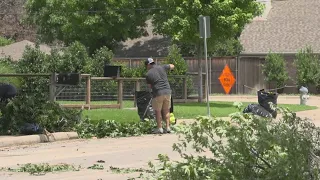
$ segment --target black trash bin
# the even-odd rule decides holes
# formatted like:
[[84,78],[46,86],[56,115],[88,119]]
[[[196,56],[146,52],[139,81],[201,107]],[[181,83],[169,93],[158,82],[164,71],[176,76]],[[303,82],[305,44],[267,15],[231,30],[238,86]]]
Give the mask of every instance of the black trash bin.
[[146,91],[137,91],[135,92],[136,96],[136,102],[138,110],[138,114],[140,118],[141,121],[145,121],[143,120],[147,118],[150,119],[155,119],[155,115],[154,111],[152,107],[152,95],[150,92]]
[[278,93],[274,92],[268,92],[263,89],[262,89],[257,92],[258,98],[258,103],[265,109],[270,113],[271,113],[273,118],[276,118],[277,114],[277,110],[272,109],[270,103],[271,102],[276,108],[277,104]]
[[[146,91],[137,91],[135,92],[136,96],[136,102],[138,110],[138,114],[139,116],[141,121],[144,121],[144,119],[155,119],[155,113],[152,107],[152,95],[150,92]],[[174,105],[172,95],[171,98],[171,102],[170,113],[173,113],[174,111]],[[175,118],[175,125],[177,120]]]
[[264,117],[272,118],[276,118],[277,116],[277,110],[272,108],[270,104],[269,105],[270,101],[276,108],[277,104],[278,93],[272,92],[268,92],[263,89],[262,89],[258,91],[257,92],[258,100],[258,104],[250,104],[244,109],[243,113],[251,113]]

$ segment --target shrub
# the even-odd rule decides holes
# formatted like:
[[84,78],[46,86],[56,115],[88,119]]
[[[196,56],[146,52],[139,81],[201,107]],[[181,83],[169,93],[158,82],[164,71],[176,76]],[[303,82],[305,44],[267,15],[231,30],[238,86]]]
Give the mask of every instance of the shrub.
[[164,63],[167,64],[174,64],[175,66],[175,67],[171,72],[170,70],[169,75],[186,75],[188,68],[187,70],[187,65],[186,61],[185,61],[180,53],[180,48],[176,45],[175,44],[169,47],[169,51],[168,55],[165,59]]
[[[80,112],[62,108],[57,104],[52,102],[48,102],[49,86],[49,77],[28,77],[26,78],[22,78],[18,96],[5,107],[1,111],[4,119],[1,122],[2,132],[5,133],[8,129],[13,133],[19,133],[19,128],[25,123],[36,123],[50,131],[68,131],[75,126],[75,124],[79,119]],[[39,47],[32,48],[27,46],[22,58],[16,65],[17,71],[19,73],[47,73],[55,71],[59,68],[69,65],[68,63],[61,61],[53,61],[53,59],[59,60],[60,56],[57,54],[54,56],[47,55],[40,51]],[[80,46],[77,44],[66,51],[65,57],[68,57],[66,61],[72,63],[76,63],[76,58],[70,57],[76,50]],[[71,65],[67,67],[76,71],[83,67],[82,65]],[[79,51],[79,54],[74,55],[79,57],[85,55]],[[61,72],[68,71],[66,68],[61,70]]]
[[307,47],[304,49],[300,50],[298,54],[296,56],[294,63],[297,69],[297,84],[300,86],[304,86],[309,87],[307,86],[315,84],[318,86],[320,85],[320,81],[319,74],[320,73],[319,68],[320,68],[319,63],[319,57],[313,53],[313,51],[311,47]]
[[266,58],[265,63],[262,67],[263,74],[265,75],[265,79],[268,83],[275,82],[276,82],[277,89],[278,88],[282,87],[286,84],[285,83],[289,78],[288,73],[286,67],[286,63],[284,59],[280,54],[271,53],[270,52]]
[[[48,73],[50,65],[49,60],[49,56],[40,50],[38,46],[34,48],[30,46],[26,46],[26,48],[21,59],[19,61],[16,66],[16,69],[17,73],[27,73],[25,74],[33,73],[37,74],[38,73]],[[33,94],[38,99],[43,99],[47,100],[49,96],[49,78],[47,77],[23,77],[21,81],[21,85],[19,93],[20,94],[24,96]]]
[[104,46],[99,49],[95,51],[95,54],[93,54],[92,61],[88,63],[85,73],[89,73],[94,76],[103,76],[104,74],[104,65],[106,64],[110,64],[112,59],[113,59],[114,54],[108,48]]
[[20,128],[24,126],[25,123],[37,124],[41,127],[46,129],[51,132],[64,131],[69,131],[74,130],[76,124],[80,121],[81,115],[81,111],[77,110],[69,109],[62,108],[58,103],[46,101],[39,99],[35,96],[19,95],[12,101],[2,110],[3,118],[0,124],[1,134],[6,134],[9,129],[11,134],[20,134]]
[[[159,154],[160,167],[153,163],[149,163],[154,172],[151,176],[155,179],[195,180],[200,179],[232,179],[236,180],[251,179],[281,179],[285,180],[298,179],[320,179],[319,168],[319,144],[320,146],[319,136],[320,130],[312,123],[308,120],[299,118],[293,113],[287,109],[282,108],[278,108],[282,115],[279,120],[262,118],[251,114],[244,114],[237,112],[230,115],[231,120],[225,120],[216,118],[200,117],[193,124],[176,128],[176,132],[183,136],[179,143],[173,144],[173,149],[179,153],[184,161],[176,162],[172,162],[167,155]],[[190,155],[184,152],[187,147],[192,147],[192,149],[199,153],[205,152],[206,156],[201,154],[194,155]]]
[[187,90],[188,94],[194,93],[193,92],[193,83],[191,77],[186,75],[188,69],[186,61],[183,58],[180,52],[180,48],[177,45],[173,44],[175,45],[170,46],[168,55],[165,59],[164,64],[174,64],[175,68],[167,74],[169,75],[168,79],[171,86],[173,96],[176,98],[182,98],[184,93],[180,91],[184,88],[184,83],[183,78],[171,77],[169,76],[171,75],[175,75],[186,76]]
[[[56,55],[56,57],[59,57],[58,62],[56,69],[52,69],[48,70],[48,72],[52,72],[65,73],[73,72],[74,73],[89,73],[84,70],[86,69],[88,65],[92,60],[89,56],[86,48],[84,45],[78,42],[74,42],[69,46],[64,49],[63,48],[62,55]],[[60,52],[55,52],[58,53]]]
[[125,63],[117,62],[112,62],[113,65],[121,66],[122,70],[120,76],[123,77],[129,77],[144,78],[147,71],[146,66],[145,68],[144,62],[145,61],[141,60],[140,65],[137,67],[133,68],[127,67],[129,66]]
[[14,40],[10,39],[6,39],[6,38],[0,36],[0,48],[2,46],[6,46],[11,44],[14,43]]
[[60,51],[56,49],[52,50],[51,55],[48,55],[48,68],[46,69],[47,73],[55,72],[60,73],[67,73],[71,72],[76,73],[85,73],[90,74],[94,76],[103,76],[104,65],[110,63],[113,57],[113,53],[106,47],[102,47],[96,50],[95,53],[90,56],[86,47],[82,44],[78,42],[74,42],[69,46]]

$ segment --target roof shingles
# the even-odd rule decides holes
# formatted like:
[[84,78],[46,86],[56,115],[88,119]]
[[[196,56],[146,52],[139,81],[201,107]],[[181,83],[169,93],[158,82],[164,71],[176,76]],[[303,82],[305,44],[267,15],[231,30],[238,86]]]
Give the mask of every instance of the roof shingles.
[[272,8],[268,15],[267,20],[256,20],[247,25],[241,35],[240,39],[244,49],[244,53],[267,53],[270,51],[282,53],[294,53],[307,46],[311,46],[315,52],[320,52],[320,0],[289,0],[275,1],[272,1]]

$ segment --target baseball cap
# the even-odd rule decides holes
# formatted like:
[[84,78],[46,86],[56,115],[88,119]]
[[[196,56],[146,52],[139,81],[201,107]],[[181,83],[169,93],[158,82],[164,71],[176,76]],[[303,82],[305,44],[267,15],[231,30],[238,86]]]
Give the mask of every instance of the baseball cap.
[[148,58],[145,62],[145,65],[152,64],[154,63],[154,60],[152,58]]

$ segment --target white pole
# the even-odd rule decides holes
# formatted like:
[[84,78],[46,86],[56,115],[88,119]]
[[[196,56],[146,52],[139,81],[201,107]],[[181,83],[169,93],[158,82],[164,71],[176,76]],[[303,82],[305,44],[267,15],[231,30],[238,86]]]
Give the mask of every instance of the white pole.
[[209,82],[209,78],[208,67],[207,50],[207,35],[206,28],[207,30],[206,25],[206,17],[203,18],[204,22],[204,49],[206,64],[206,91],[207,107],[207,112],[209,117],[211,117],[210,109],[209,96],[209,84],[208,86]]

